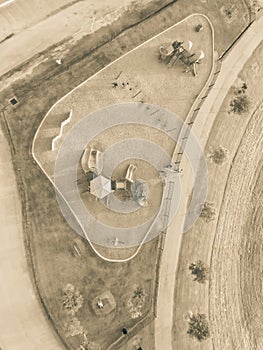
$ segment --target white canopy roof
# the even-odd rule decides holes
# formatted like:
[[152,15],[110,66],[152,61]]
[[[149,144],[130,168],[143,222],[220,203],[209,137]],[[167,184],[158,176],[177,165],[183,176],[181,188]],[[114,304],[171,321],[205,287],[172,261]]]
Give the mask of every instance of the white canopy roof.
[[112,192],[111,187],[111,180],[100,175],[93,179],[90,183],[90,193],[92,194],[98,198],[103,198],[110,194]]

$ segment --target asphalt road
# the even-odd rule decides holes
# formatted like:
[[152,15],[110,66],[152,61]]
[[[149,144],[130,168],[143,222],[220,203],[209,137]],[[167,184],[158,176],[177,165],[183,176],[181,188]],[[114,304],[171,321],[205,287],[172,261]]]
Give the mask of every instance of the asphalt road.
[[[160,272],[159,289],[157,312],[157,316],[155,324],[155,337],[156,349],[168,350],[172,350],[172,332],[173,320],[175,279],[181,239],[181,229],[184,223],[187,201],[191,193],[192,187],[188,184],[192,182],[191,175],[191,168],[184,157],[181,166],[184,170],[181,176],[182,190],[181,205],[178,213],[174,220],[168,228],[163,254]],[[220,74],[213,89],[202,106],[192,129],[195,134],[198,138],[203,149],[206,144],[216,116],[225,97],[229,89],[234,82],[238,74],[247,60],[262,40],[263,36],[262,30],[263,26],[263,18],[260,18],[257,22],[253,23],[238,43],[234,46],[232,50],[225,59],[222,65]]]
[[1,185],[0,190],[0,220],[1,224],[0,231],[1,240],[0,251],[0,275],[1,279],[0,290],[0,350],[39,350],[44,348],[47,350],[62,350],[64,348],[57,339],[55,334],[44,314],[36,297],[34,289],[29,276],[23,237],[21,207],[16,186],[16,181],[13,170],[9,146],[0,129],[0,181]]

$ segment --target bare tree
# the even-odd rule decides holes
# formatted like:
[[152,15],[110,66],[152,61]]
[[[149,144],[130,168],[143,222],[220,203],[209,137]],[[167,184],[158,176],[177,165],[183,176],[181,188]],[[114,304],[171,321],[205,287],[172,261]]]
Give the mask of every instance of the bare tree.
[[97,344],[91,341],[89,341],[87,336],[84,332],[83,337],[84,335],[84,339],[80,346],[77,350],[100,350],[100,346]]
[[66,337],[73,336],[75,336],[83,333],[83,326],[82,328],[80,321],[75,317],[73,317],[67,321],[65,325],[66,331]]
[[83,298],[79,291],[71,284],[67,284],[63,290],[63,294],[62,302],[63,306],[66,310],[67,311],[73,315],[82,307],[83,303]]
[[208,323],[204,314],[202,314],[196,313],[198,314],[194,314],[189,317],[189,327],[187,332],[190,336],[194,337],[198,340],[201,341],[206,340],[210,335]]

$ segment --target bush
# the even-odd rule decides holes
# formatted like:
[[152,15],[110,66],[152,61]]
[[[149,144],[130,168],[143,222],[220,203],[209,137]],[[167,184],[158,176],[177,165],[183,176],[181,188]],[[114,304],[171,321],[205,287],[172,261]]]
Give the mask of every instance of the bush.
[[82,307],[83,303],[83,298],[79,291],[71,284],[67,284],[65,288],[63,290],[64,295],[62,300],[63,306],[66,310],[67,311],[73,315]]
[[236,89],[235,94],[236,95],[232,101],[230,103],[230,109],[229,113],[232,112],[236,114],[242,114],[248,111],[250,102],[247,95],[246,94],[247,87],[246,83],[243,83],[241,87]]
[[100,346],[97,344],[88,340],[87,336],[84,332],[84,339],[80,346],[77,350],[100,350]]
[[214,220],[215,216],[215,213],[214,204],[209,202],[205,202],[202,209],[200,216],[201,217],[207,222]]
[[233,99],[230,104],[230,108],[231,107],[230,111],[236,114],[242,114],[248,111],[249,107],[249,101],[247,96],[245,95],[239,95]]
[[228,153],[227,149],[223,148],[221,145],[219,148],[215,149],[211,155],[209,156],[210,158],[215,164],[220,165],[226,160]]
[[83,333],[84,330],[82,326],[81,325],[80,321],[75,317],[73,317],[68,322],[67,321],[65,325],[66,331],[66,337],[72,336],[72,337]]
[[141,287],[137,286],[134,291],[132,297],[128,300],[127,305],[128,308],[132,318],[135,319],[141,316],[142,316],[142,310],[145,304],[146,296],[145,290]]
[[204,314],[200,314],[198,313],[190,316],[189,324],[189,328],[187,332],[190,336],[195,337],[197,340],[202,341],[207,339],[210,335],[208,324],[208,323]]

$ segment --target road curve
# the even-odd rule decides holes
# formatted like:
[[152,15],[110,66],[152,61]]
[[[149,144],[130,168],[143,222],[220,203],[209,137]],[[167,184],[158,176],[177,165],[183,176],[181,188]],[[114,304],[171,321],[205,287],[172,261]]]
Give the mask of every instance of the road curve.
[[40,350],[44,348],[47,350],[60,350],[64,349],[46,318],[36,297],[34,289],[29,275],[24,244],[23,238],[22,217],[15,176],[14,174],[9,146],[0,129],[0,197],[0,220],[1,224],[0,231],[1,238],[0,253],[0,275],[1,279],[0,290],[0,300],[2,301],[0,305],[0,350]]
[[[167,231],[160,270],[159,287],[157,306],[157,317],[155,323],[155,342],[156,350],[172,350],[173,305],[174,301],[175,279],[181,239],[181,231],[184,221],[187,202],[193,187],[188,185],[192,183],[191,174],[191,169],[184,156],[181,166],[184,170],[181,176],[181,184],[182,188],[181,203],[178,213],[174,220],[169,227]],[[213,89],[205,101],[200,110],[193,126],[193,132],[197,137],[203,149],[206,144],[216,116],[225,97],[229,89],[234,82],[238,74],[247,60],[262,40],[263,17],[253,23],[236,44],[223,62],[220,74]]]

